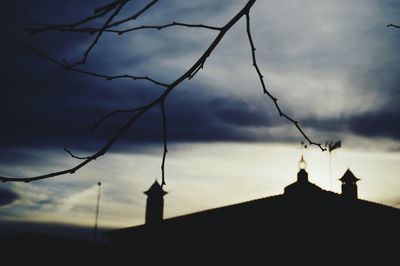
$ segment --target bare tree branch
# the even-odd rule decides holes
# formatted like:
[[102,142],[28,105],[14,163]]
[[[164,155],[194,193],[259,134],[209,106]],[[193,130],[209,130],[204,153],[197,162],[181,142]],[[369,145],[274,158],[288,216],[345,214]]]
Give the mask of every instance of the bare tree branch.
[[24,178],[12,178],[8,177],[0,176],[0,181],[5,182],[11,181],[18,182],[26,182],[26,183],[30,182],[49,178],[62,175],[69,174],[74,174],[78,170],[85,166],[87,164],[101,156],[105,154],[121,136],[125,134],[132,124],[134,124],[137,120],[139,118],[147,111],[156,105],[157,103],[152,102],[145,107],[147,108],[142,110],[135,115],[131,117],[111,139],[98,151],[94,154],[90,156],[86,157],[86,159],[77,165],[71,168],[64,170],[54,172],[47,174]]
[[[95,9],[94,11],[95,15],[89,16],[81,20],[72,23],[66,24],[53,25],[45,24],[41,24],[37,23],[37,25],[44,26],[44,27],[29,28],[27,29],[30,33],[30,35],[35,35],[44,32],[44,31],[55,30],[59,28],[73,28],[91,21],[102,17],[108,13],[112,10],[117,6],[117,4],[121,2],[121,0],[117,0],[110,3],[101,7]],[[126,0],[129,1],[131,0]]]
[[[76,68],[77,65],[85,63],[90,52],[96,45],[102,34],[108,31],[110,32],[121,33],[115,30],[110,30],[110,28],[135,19],[153,6],[159,0],[153,0],[133,15],[124,19],[115,22],[111,22],[129,0],[120,0],[114,1],[95,10],[95,15],[74,23],[55,26],[46,26],[48,30],[59,30],[63,28],[73,28],[91,20],[96,19],[114,10],[102,27],[96,30],[97,35],[83,55],[83,59],[74,64],[70,64],[64,60],[61,62],[52,58],[51,57],[32,48],[36,53],[64,69],[110,80],[121,78],[126,78],[147,80],[157,85],[166,87],[160,94],[160,95],[145,105],[130,109],[113,111],[107,114],[94,124],[91,130],[95,130],[106,120],[120,113],[131,113],[131,115],[120,128],[114,130],[108,141],[96,152],[93,155],[85,157],[78,157],[66,148],[63,149],[73,157],[84,161],[71,168],[47,174],[30,177],[17,178],[0,176],[2,182],[12,181],[23,182],[29,182],[67,174],[72,174],[92,161],[103,155],[135,124],[137,120],[154,107],[159,105],[161,110],[163,129],[163,156],[161,165],[162,179],[162,186],[165,185],[165,166],[166,156],[168,152],[167,145],[167,119],[165,107],[165,101],[171,92],[185,80],[193,78],[204,66],[205,62],[229,30],[244,16],[246,16],[247,33],[252,52],[253,64],[259,77],[264,92],[268,97],[272,99],[278,111],[280,116],[288,120],[293,123],[307,141],[311,144],[319,146],[323,150],[320,144],[312,141],[304,132],[297,122],[282,112],[275,97],[269,93],[263,80],[263,76],[256,62],[255,49],[250,30],[250,19],[249,12],[256,0],[248,0],[241,10],[237,13],[221,28],[213,27],[200,24],[195,25],[175,22],[160,26],[144,26],[123,30],[121,34],[125,32],[148,28],[165,28],[175,26],[203,28],[219,31],[217,35],[209,46],[193,65],[173,82],[169,84],[162,83],[146,76],[139,77],[128,75],[122,75],[114,76],[101,74]],[[44,31],[34,32],[36,34]]]
[[[92,50],[96,45],[104,32],[109,28],[117,26],[130,20],[134,20],[142,14],[153,6],[159,0],[154,0],[145,6],[140,10],[133,15],[124,19],[117,21],[113,22],[114,18],[119,14],[121,10],[129,0],[118,0],[97,9],[94,11],[99,13],[82,20],[75,23],[60,25],[41,24],[42,28],[28,28],[27,30],[33,35],[34,35],[47,30],[66,31],[72,31],[79,32],[82,30],[72,30],[77,26],[88,22],[98,18],[106,14],[112,10],[115,10],[108,18],[101,28],[96,29],[91,33],[96,33],[96,36],[90,44],[83,54],[82,58],[76,62],[69,65],[72,67],[83,64],[86,64],[89,55]],[[84,32],[87,30],[83,30]]]
[[[73,23],[65,24],[49,24],[35,23],[40,27],[33,27],[25,29],[32,35],[36,35],[45,31],[49,31],[51,30],[55,31],[68,32],[77,32],[93,34],[101,32],[109,32],[120,33],[117,31],[108,29],[132,20],[136,19],[142,14],[153,6],[159,0],[154,0],[133,15],[121,20],[111,23],[111,21],[115,16],[119,14],[120,10],[110,17],[111,19],[108,23],[106,22],[104,26],[100,28],[75,28],[78,26],[102,17],[114,9],[119,5],[118,9],[119,8],[131,0],[118,0],[98,8],[94,10],[95,15],[91,16],[79,21]],[[205,26],[204,28],[214,28]]]
[[293,119],[282,111],[278,103],[278,99],[271,94],[267,89],[263,78],[264,78],[258,66],[255,53],[256,49],[252,38],[250,27],[250,17],[249,13],[250,12],[246,13],[246,29],[251,49],[253,64],[258,76],[262,86],[263,92],[266,95],[272,100],[280,116],[293,123],[303,136],[309,143],[311,145],[315,145],[319,147],[322,151],[325,151],[326,149],[322,147],[322,143],[317,143],[311,140],[305,133],[299,125],[298,121],[297,121]]
[[[103,32],[114,33],[120,35],[130,32],[141,30],[151,29],[160,30],[167,28],[174,27],[202,28],[203,29],[214,30],[218,31],[221,30],[221,27],[212,26],[203,24],[194,24],[178,22],[167,23],[169,24],[157,25],[144,25],[120,30],[104,29]],[[37,31],[41,29],[45,30],[51,30],[63,32],[69,32],[89,34],[91,35],[96,33],[101,29],[91,27],[81,28],[59,27],[55,27],[51,25],[45,24],[36,24],[42,26],[37,28],[27,28],[27,30],[31,32],[33,31]]]
[[[246,4],[221,30],[207,49],[193,65],[183,74],[168,86],[166,90],[157,98],[146,105],[141,107],[139,111],[134,114],[121,128],[117,130],[111,139],[97,152],[79,164],[72,168],[48,174],[31,177],[21,178],[13,178],[0,176],[0,180],[3,182],[10,181],[29,182],[66,174],[72,174],[87,164],[105,154],[119,138],[123,136],[126,132],[142,115],[155,106],[161,104],[171,92],[175,88],[186,79],[191,78],[205,62],[212,52],[232,26],[236,24],[250,9],[256,0],[249,0]],[[49,58],[52,61],[58,65],[60,65],[60,63]]]
[[90,71],[79,69],[71,66],[65,65],[64,64],[64,69],[70,71],[88,75],[95,77],[103,78],[109,81],[117,79],[121,79],[126,78],[136,80],[146,80],[160,86],[164,87],[168,87],[168,84],[161,82],[147,76],[135,76],[127,74],[117,75],[110,75],[102,74]]
[[126,0],[125,1],[121,1],[117,4],[116,9],[110,16],[106,21],[103,26],[98,32],[96,36],[92,42],[83,54],[83,58],[79,61],[71,65],[74,66],[82,64],[86,64],[87,59],[91,51],[95,46],[102,35],[105,29],[110,25],[112,21],[119,13],[123,7],[127,2]]
[[212,30],[220,31],[222,27],[218,27],[201,24],[193,24],[177,22],[172,22],[172,23],[161,25],[145,25],[137,27],[130,28],[123,30],[109,30],[109,32],[112,32],[120,34],[120,35],[125,33],[143,29],[155,29],[159,30],[170,27],[174,27],[178,26],[192,28],[200,28]]

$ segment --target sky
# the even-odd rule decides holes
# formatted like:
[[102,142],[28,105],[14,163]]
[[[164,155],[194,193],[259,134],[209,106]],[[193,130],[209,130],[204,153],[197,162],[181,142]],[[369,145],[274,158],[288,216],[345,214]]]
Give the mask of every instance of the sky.
[[[182,82],[166,99],[169,150],[166,163],[165,218],[282,193],[285,186],[295,181],[300,155],[305,155],[310,181],[326,189],[340,193],[340,178],[349,167],[360,180],[358,188],[360,198],[400,207],[400,130],[398,120],[400,113],[400,52],[400,29],[385,27],[389,23],[400,24],[400,2],[392,0],[319,1],[315,0],[279,1],[256,1],[250,13],[252,31],[258,65],[264,76],[268,90],[277,98],[283,111],[298,121],[312,141],[320,142],[341,140],[343,146],[330,154],[315,147],[301,148],[302,136],[294,126],[281,118],[270,99],[266,98],[252,64],[244,17],[227,33],[208,59],[204,67],[193,79]],[[1,78],[0,117],[2,124],[0,135],[0,176],[27,177],[69,168],[80,162],[63,151],[65,147],[82,156],[93,155],[107,140],[110,133],[130,117],[125,114],[106,121],[94,134],[87,130],[105,114],[117,109],[129,109],[148,102],[158,96],[164,88],[147,81],[119,80],[110,81],[64,70],[34,53],[31,46],[59,60],[77,61],[94,37],[82,33],[49,32],[30,37],[25,29],[37,23],[67,23],[87,16],[107,1],[49,0],[25,1],[4,1],[0,2],[1,34]],[[116,227],[137,225],[144,223],[145,197],[143,193],[156,179],[160,182],[162,151],[162,122],[160,110],[156,108],[145,115],[106,154],[74,174],[28,183],[9,182],[0,184],[0,220],[93,225],[98,182],[102,181],[99,227]],[[161,30],[143,30],[120,35],[105,33],[90,55],[83,69],[111,75],[127,74],[151,77],[165,83],[171,83],[193,65],[210,44],[217,33],[206,29],[174,27]],[[223,26],[245,5],[245,0],[199,1],[177,1],[165,0],[156,4],[136,20],[123,25],[120,29],[144,25],[159,25],[176,22]],[[150,1],[133,1],[124,7],[119,18],[128,16]]]

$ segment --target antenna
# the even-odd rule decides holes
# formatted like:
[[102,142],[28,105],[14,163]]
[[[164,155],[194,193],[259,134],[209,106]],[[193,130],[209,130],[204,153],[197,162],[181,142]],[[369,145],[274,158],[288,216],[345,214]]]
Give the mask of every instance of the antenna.
[[96,208],[95,218],[94,229],[94,242],[97,242],[97,236],[98,224],[99,208],[100,201],[101,187],[101,182],[99,182],[97,183],[98,187],[97,201]]

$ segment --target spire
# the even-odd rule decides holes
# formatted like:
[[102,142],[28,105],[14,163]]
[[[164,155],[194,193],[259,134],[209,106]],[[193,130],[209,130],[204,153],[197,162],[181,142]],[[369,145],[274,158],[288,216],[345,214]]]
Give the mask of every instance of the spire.
[[160,223],[163,219],[163,213],[164,201],[163,196],[167,194],[167,192],[163,190],[161,185],[160,185],[156,180],[148,190],[143,193],[147,195],[146,208],[146,212],[145,223],[148,224],[155,224]]
[[347,170],[341,178],[339,179],[342,183],[342,196],[348,199],[358,199],[357,186],[356,182],[360,180],[359,178],[355,177],[355,175],[350,171],[352,170],[348,169]]

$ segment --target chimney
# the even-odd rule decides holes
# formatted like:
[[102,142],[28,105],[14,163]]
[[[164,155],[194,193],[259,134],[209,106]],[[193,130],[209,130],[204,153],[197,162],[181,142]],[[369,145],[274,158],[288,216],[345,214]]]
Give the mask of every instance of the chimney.
[[342,196],[347,199],[358,199],[357,186],[356,182],[361,180],[354,176],[354,175],[348,168],[347,170],[343,176],[339,179],[342,183]]
[[146,208],[145,224],[155,224],[160,223],[163,219],[163,213],[164,201],[163,196],[168,193],[164,191],[161,186],[156,180],[148,190],[143,193],[147,195]]

